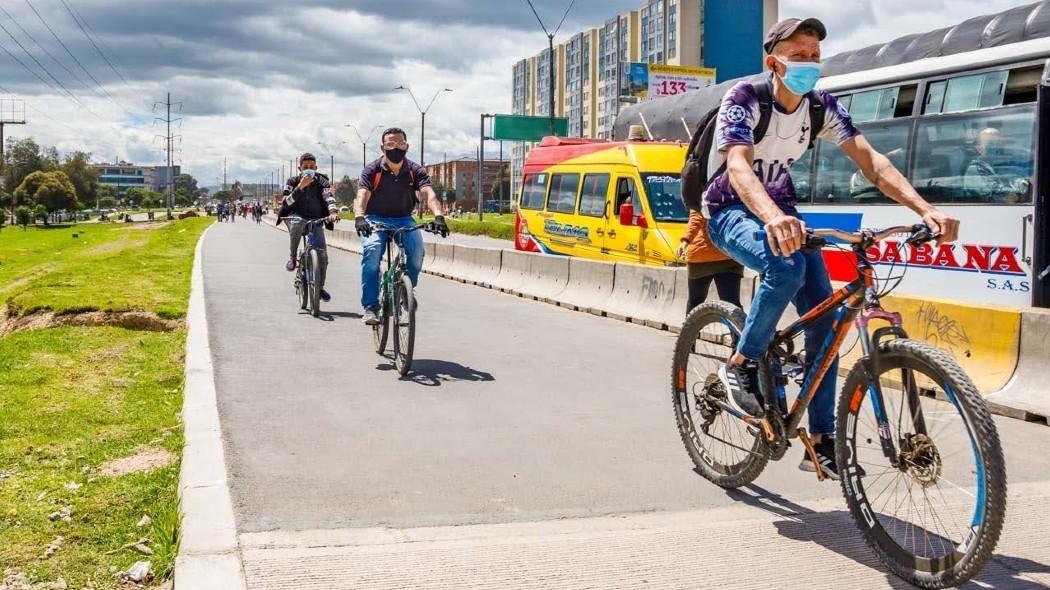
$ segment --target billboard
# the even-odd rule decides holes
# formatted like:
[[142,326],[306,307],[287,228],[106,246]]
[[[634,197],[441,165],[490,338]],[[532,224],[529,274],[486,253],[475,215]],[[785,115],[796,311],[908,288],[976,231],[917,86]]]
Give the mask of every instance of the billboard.
[[693,90],[713,85],[716,78],[716,69],[710,68],[640,63],[630,63],[628,73],[628,82],[625,94],[630,97],[643,98],[674,96]]

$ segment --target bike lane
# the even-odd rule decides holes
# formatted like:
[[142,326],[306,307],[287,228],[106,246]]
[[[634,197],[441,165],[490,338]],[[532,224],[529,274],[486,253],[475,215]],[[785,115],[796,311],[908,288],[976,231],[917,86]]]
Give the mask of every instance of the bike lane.
[[[204,283],[216,385],[231,490],[250,588],[374,587],[366,574],[405,583],[378,587],[426,586],[426,578],[408,574],[440,560],[485,566],[443,570],[430,580],[480,587],[564,578],[565,586],[634,587],[647,575],[660,587],[704,587],[675,576],[655,575],[661,559],[690,563],[684,572],[723,571],[735,555],[777,554],[777,546],[807,559],[830,559],[829,576],[849,564],[878,587],[892,587],[848,519],[837,483],[820,483],[795,468],[802,452],[797,444],[780,463],[773,463],[745,493],[728,493],[696,475],[675,430],[668,384],[672,334],[578,313],[424,275],[421,283],[414,374],[399,380],[390,361],[373,353],[370,331],[359,322],[359,257],[339,250],[330,251],[329,289],[334,298],[317,320],[298,310],[291,274],[283,270],[288,248],[288,234],[254,224],[221,224],[209,232],[203,247]],[[1050,443],[1050,428],[998,419],[1012,484],[1048,478],[1042,449]],[[1028,571],[1050,562],[1048,544],[1018,546],[1009,519],[1001,547]],[[1000,586],[1014,574],[995,564],[985,576]],[[1017,486],[1046,515],[1050,504],[1029,487]],[[523,575],[502,581],[484,575],[503,567]],[[305,584],[312,570],[328,572],[324,584]],[[764,566],[758,579],[776,580],[776,568]],[[699,546],[719,559],[705,566]],[[750,571],[741,561],[733,571]]]

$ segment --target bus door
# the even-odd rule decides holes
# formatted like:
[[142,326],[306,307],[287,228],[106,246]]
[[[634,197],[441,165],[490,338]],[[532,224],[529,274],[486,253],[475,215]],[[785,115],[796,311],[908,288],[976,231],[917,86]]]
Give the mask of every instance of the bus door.
[[605,245],[603,252],[607,260],[639,263],[644,256],[642,250],[642,228],[638,226],[639,217],[644,215],[639,188],[632,175],[617,174],[614,191],[611,197],[611,210],[607,218],[604,235]]
[[1044,69],[1038,91],[1036,124],[1037,142],[1035,174],[1034,208],[1032,215],[1031,224],[1032,255],[1033,306],[1050,307],[1050,201],[1050,165],[1046,162],[1050,161],[1050,61]]

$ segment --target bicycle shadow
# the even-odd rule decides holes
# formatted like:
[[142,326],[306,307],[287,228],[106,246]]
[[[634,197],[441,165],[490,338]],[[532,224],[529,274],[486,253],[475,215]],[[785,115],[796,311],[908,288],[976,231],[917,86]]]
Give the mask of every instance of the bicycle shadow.
[[[736,490],[727,490],[727,495],[733,499],[784,518],[774,523],[780,535],[796,541],[814,543],[883,574],[889,587],[898,590],[915,588],[886,569],[860,535],[847,509],[828,512],[817,512],[799,505],[757,485],[751,484]],[[1036,562],[1028,559],[996,553],[979,574],[960,587],[964,589],[1046,590],[1046,586],[1019,576],[1025,574],[1050,574],[1050,565]]]
[[[412,368],[408,375],[401,377],[400,380],[410,382],[429,387],[439,387],[445,382],[467,381],[472,382],[491,382],[496,378],[490,373],[464,366],[456,362],[430,359],[415,359],[412,364]],[[377,370],[388,371],[396,369],[394,362],[377,364]]]

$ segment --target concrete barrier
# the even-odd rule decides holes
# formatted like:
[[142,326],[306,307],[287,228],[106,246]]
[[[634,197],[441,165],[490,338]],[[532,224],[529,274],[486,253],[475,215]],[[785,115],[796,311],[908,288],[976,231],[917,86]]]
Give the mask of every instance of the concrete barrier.
[[676,272],[685,272],[685,269],[674,269],[616,262],[614,288],[611,296],[606,304],[606,316],[659,328],[667,328],[665,321],[669,316],[673,304],[676,279]]
[[604,315],[604,308],[607,301],[611,296],[615,278],[615,263],[596,261],[573,257],[569,259],[569,276],[566,288],[561,292],[551,298],[557,305],[578,311],[584,311],[598,315]]
[[519,288],[529,280],[533,260],[541,255],[511,250],[503,250],[500,272],[492,283],[492,287],[506,293],[519,294]]
[[1050,353],[1050,310],[1042,309],[1028,309],[1021,313],[1020,333],[1017,365],[1013,375],[1005,387],[987,396],[986,400],[995,412],[1024,420],[1040,421],[1050,426]]
[[454,245],[453,263],[449,269],[448,273],[452,278],[469,283],[487,287],[491,286],[500,272],[503,249],[499,249],[468,247],[469,246]]
[[436,243],[434,251],[434,262],[430,268],[429,272],[436,275],[448,278],[454,262],[454,249],[453,245],[447,244]]
[[569,273],[569,263],[570,257],[564,256],[556,256],[534,255],[530,267],[528,279],[518,287],[517,292],[522,296],[549,303],[554,303],[554,297],[565,289],[568,283]]
[[431,242],[424,242],[424,253],[423,272],[429,272],[434,263],[435,259],[436,244]]

